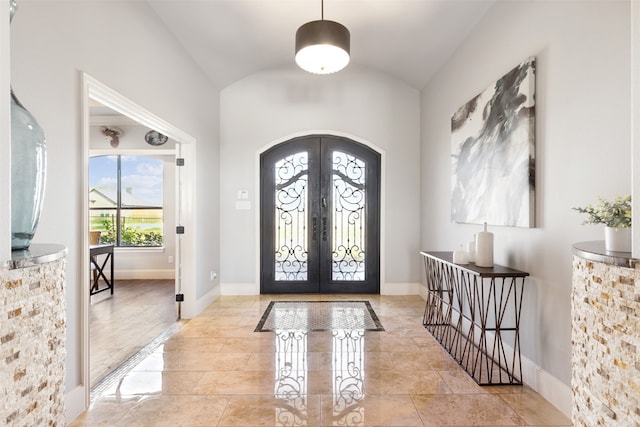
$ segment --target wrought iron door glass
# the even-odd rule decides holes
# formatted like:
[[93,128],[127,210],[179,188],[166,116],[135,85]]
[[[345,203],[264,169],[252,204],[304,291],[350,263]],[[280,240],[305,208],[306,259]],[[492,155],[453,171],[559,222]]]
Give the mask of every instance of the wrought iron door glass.
[[275,254],[275,281],[306,281],[308,277],[308,254],[307,227],[308,217],[307,213],[308,199],[307,189],[308,177],[308,152],[301,152],[286,157],[275,164]]
[[379,263],[380,155],[366,146],[344,138],[325,135],[315,135],[296,138],[273,147],[261,155],[261,222],[260,281],[261,293],[379,293]]
[[332,176],[333,222],[332,245],[332,280],[337,281],[345,280],[352,281],[365,281],[365,274],[366,204],[365,182],[366,178],[366,167],[364,162],[352,155],[339,151],[334,151],[332,155]]

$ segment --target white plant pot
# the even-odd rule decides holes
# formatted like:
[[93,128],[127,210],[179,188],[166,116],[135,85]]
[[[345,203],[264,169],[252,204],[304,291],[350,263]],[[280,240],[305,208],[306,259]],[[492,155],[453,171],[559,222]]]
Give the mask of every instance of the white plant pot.
[[631,228],[619,228],[609,227],[605,226],[605,251],[626,252],[631,252]]

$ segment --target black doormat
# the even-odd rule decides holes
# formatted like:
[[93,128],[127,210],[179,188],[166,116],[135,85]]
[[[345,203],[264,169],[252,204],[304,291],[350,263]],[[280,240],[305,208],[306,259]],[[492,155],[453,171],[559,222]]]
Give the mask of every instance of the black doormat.
[[254,331],[261,332],[281,330],[321,331],[338,330],[353,330],[384,331],[382,324],[368,301],[271,301]]

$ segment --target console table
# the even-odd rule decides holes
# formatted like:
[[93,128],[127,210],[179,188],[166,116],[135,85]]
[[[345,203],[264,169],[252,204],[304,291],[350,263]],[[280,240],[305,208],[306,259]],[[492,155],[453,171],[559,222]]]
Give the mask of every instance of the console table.
[[427,298],[423,321],[425,327],[454,358],[479,385],[522,385],[522,380],[519,329],[525,278],[528,273],[497,265],[490,268],[478,267],[472,263],[464,265],[453,264],[452,252],[422,251],[427,282]]

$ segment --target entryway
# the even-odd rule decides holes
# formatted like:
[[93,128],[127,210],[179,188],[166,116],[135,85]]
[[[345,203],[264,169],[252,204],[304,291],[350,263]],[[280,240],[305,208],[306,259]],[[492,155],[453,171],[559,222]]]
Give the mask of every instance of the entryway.
[[[169,333],[179,324],[175,321],[184,313],[185,319],[195,315],[197,301],[195,287],[195,234],[190,226],[195,223],[190,195],[195,187],[195,139],[119,94],[88,75],[83,73],[83,143],[82,150],[88,161],[89,155],[146,155],[170,159],[176,171],[167,178],[167,196],[163,194],[161,206],[171,217],[163,228],[162,246],[142,244],[135,245],[120,238],[123,230],[130,232],[131,222],[116,221],[121,227],[120,236],[113,240],[114,245],[139,247],[122,249],[120,258],[115,254],[116,277],[114,294],[89,295],[90,267],[89,231],[90,191],[85,192],[83,220],[81,231],[86,247],[82,257],[82,284],[83,304],[82,323],[84,355],[83,360],[82,385],[85,396],[84,402],[89,402],[97,381],[101,386],[107,377],[112,378],[133,359],[128,357],[142,346],[143,350]],[[102,142],[103,146],[92,147],[92,127],[100,129],[96,116],[128,117],[129,121],[117,123],[121,131],[118,141]],[[131,198],[126,187],[120,186],[119,199],[120,208],[129,212],[150,206],[140,205]],[[161,263],[153,262],[142,268],[134,260],[133,254],[145,257],[147,261],[153,257],[164,257]],[[166,136],[169,140],[159,146],[154,138],[156,133]],[[82,182],[89,184],[89,168],[84,168]],[[175,229],[175,244],[167,245],[167,237],[173,234]],[[118,365],[117,369],[100,380],[103,374]],[[124,282],[124,271],[133,280]],[[154,289],[153,297],[146,290],[147,286]],[[141,279],[150,277],[165,277],[163,279]],[[121,130],[129,125],[126,136]],[[138,125],[147,128],[139,132]],[[122,198],[123,188],[127,196]],[[132,136],[132,141],[128,140],[127,135]]]
[[328,135],[311,135],[290,140],[273,147],[262,154],[260,159],[261,187],[261,284],[261,293],[380,293],[380,154],[368,147],[347,138]]

